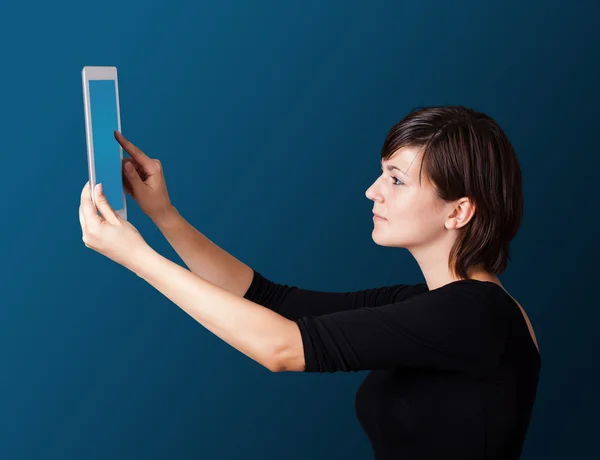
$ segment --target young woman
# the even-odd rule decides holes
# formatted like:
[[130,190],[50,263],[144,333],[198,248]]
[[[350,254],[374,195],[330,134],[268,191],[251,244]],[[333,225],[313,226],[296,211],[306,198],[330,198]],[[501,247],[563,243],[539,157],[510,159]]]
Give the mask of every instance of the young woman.
[[521,221],[523,208],[521,173],[515,152],[504,132],[488,115],[458,106],[417,109],[409,114],[389,130],[382,149],[382,172],[365,194],[373,203],[373,239],[378,245],[407,248],[421,267],[425,282],[413,285],[403,284],[342,293],[313,291],[275,283],[220,248],[186,222],[170,202],[160,162],[147,156],[116,131],[115,138],[132,157],[124,162],[124,183],[128,192],[155,223],[191,271],[171,262],[151,249],[132,225],[114,213],[99,187],[95,209],[87,183],[81,194],[80,219],[85,245],[125,266],[156,288],[215,335],[272,371],[332,372],[370,370],[356,394],[356,413],[378,459],[519,459],[536,396],[541,360],[534,332],[522,306],[509,295],[496,276],[506,269],[510,241],[515,237]]

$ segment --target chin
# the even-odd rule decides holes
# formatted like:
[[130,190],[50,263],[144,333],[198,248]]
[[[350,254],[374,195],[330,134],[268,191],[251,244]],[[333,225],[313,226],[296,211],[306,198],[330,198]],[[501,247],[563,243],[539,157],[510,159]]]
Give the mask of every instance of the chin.
[[406,248],[406,243],[396,238],[390,238],[383,235],[378,234],[378,232],[374,230],[372,233],[372,239],[374,242],[376,244],[383,247]]
[[385,247],[391,247],[395,246],[394,242],[388,238],[383,237],[375,234],[378,232],[373,232],[372,237],[373,240],[377,245]]

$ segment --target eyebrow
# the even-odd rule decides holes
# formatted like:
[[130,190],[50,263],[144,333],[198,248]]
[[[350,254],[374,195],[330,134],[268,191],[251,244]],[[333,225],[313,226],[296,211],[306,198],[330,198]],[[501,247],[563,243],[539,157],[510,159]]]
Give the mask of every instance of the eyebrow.
[[[393,165],[388,165],[387,168],[390,172],[391,171],[395,169],[399,171],[401,173],[407,177],[409,177],[409,175],[405,172],[403,171],[399,168]],[[382,164],[382,168],[383,170],[383,166]]]

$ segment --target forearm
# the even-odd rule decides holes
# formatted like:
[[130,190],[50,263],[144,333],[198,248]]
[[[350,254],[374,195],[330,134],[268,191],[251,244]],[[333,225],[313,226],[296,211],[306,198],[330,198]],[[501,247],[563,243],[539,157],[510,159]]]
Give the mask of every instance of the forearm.
[[302,370],[304,365],[302,342],[299,330],[295,322],[289,320],[267,308],[261,306],[211,283],[171,261],[149,248],[138,260],[137,265],[133,270],[136,274],[154,287],[207,329],[239,351],[272,371],[295,370]]
[[154,221],[158,228],[186,265],[192,272],[210,282],[238,296],[243,296],[247,291],[253,278],[253,269],[236,258],[214,243],[185,220],[179,213],[175,207],[172,212]]

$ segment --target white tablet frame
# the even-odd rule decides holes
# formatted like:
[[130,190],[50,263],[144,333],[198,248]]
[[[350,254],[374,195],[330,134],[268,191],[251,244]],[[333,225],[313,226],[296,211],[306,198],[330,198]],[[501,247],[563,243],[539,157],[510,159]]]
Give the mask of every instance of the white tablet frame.
[[[82,70],[82,80],[84,103],[85,122],[89,180],[90,181],[92,201],[95,203],[95,198],[94,193],[96,182],[95,166],[94,159],[93,132],[91,114],[89,84],[89,80],[113,80],[115,85],[117,116],[118,131],[121,132],[121,124],[117,68],[114,66],[85,66]],[[122,219],[127,220],[126,193],[122,185],[123,203],[123,208],[114,210]],[[119,145],[121,164],[123,163],[123,150],[120,144]]]

